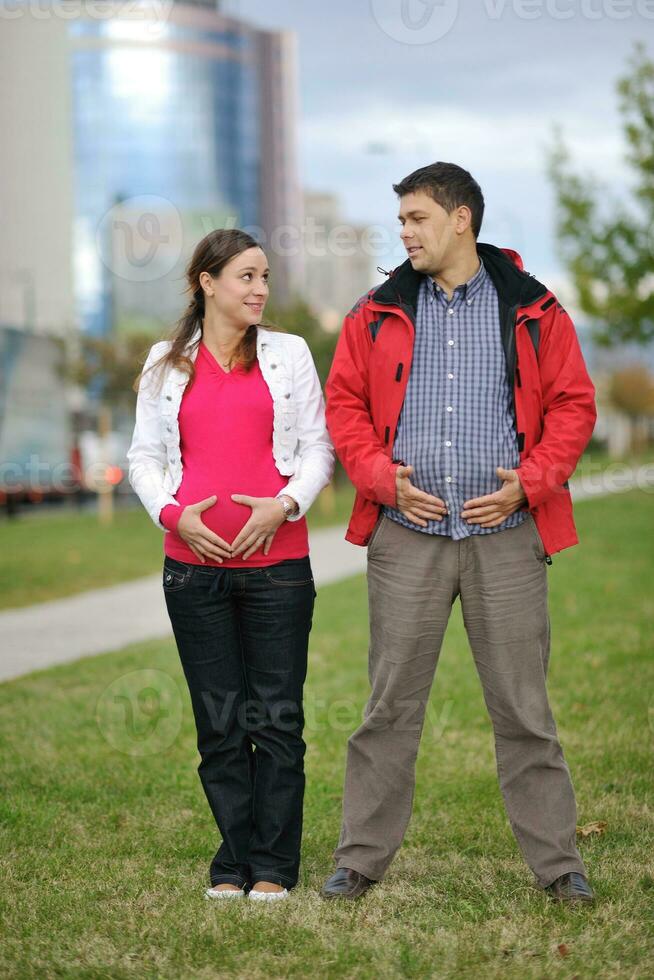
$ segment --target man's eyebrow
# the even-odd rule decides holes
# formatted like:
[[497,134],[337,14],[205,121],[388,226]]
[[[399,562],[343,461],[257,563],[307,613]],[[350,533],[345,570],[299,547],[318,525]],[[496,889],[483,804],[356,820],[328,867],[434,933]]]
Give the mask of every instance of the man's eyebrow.
[[417,215],[423,215],[427,216],[427,212],[421,209],[408,212],[406,215],[398,214],[398,220],[402,220],[403,217],[409,217]]

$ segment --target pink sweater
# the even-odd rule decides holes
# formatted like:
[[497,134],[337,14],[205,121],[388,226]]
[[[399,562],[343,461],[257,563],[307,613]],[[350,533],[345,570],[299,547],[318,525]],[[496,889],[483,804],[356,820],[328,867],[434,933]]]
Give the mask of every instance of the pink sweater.
[[[217,503],[201,514],[205,525],[228,542],[232,542],[251,515],[251,508],[231,501],[231,493],[262,497],[274,496],[288,484],[289,478],[281,475],[275,465],[272,450],[273,408],[272,398],[257,361],[248,372],[239,365],[227,373],[201,341],[196,359],[194,381],[184,392],[179,413],[180,443],[183,468],[182,481],[175,498],[180,506],[168,505],[161,510],[160,521],[170,531],[165,536],[165,555],[194,565],[201,563],[176,531],[184,507],[214,495],[218,497]],[[283,523],[276,532],[269,554],[264,556],[262,547],[244,561],[242,554],[233,559],[225,559],[220,567],[266,566],[290,558],[303,558],[309,553],[306,519]],[[208,558],[206,565],[221,564]]]

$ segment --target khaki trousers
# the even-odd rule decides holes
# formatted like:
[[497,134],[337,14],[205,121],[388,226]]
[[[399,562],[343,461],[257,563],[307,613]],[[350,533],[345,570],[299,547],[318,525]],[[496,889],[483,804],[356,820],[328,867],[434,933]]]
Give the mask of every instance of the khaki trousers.
[[368,547],[368,580],[370,623],[369,677],[372,690],[361,725],[348,740],[342,831],[334,855],[338,867],[353,868],[373,880],[381,880],[402,842],[411,814],[415,784],[415,765],[428,697],[453,602],[460,595],[465,627],[493,727],[499,782],[510,824],[521,851],[541,888],[568,871],[586,872],[576,844],[576,806],[573,788],[548,701],[546,682],[550,643],[545,552],[532,515],[518,526],[486,535],[473,535],[460,541],[410,530],[381,515]]

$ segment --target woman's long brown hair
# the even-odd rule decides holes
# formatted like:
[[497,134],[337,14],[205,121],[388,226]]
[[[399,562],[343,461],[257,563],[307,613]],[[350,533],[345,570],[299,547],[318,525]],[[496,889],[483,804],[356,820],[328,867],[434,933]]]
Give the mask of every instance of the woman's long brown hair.
[[[179,368],[187,373],[191,383],[194,376],[194,364],[188,349],[191,339],[202,323],[205,311],[204,291],[199,281],[200,273],[205,271],[216,279],[228,262],[248,249],[260,247],[259,243],[247,233],[237,229],[217,229],[206,235],[197,245],[186,270],[187,285],[184,291],[190,294],[188,306],[176,324],[170,338],[172,345],[169,351],[147,370],[157,369],[160,380],[166,368],[171,367]],[[248,371],[256,360],[257,324],[248,328],[233,355],[230,363],[242,365]],[[134,384],[137,391],[144,372],[140,373]]]

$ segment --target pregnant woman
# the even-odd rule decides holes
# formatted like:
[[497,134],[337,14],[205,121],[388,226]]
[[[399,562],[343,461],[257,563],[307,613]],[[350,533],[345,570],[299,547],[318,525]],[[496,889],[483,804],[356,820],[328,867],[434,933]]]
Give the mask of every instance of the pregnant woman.
[[325,424],[323,395],[309,348],[304,340],[260,325],[268,295],[269,270],[265,254],[254,239],[239,230],[215,230],[198,243],[186,272],[191,299],[170,340],[153,345],[139,379],[135,429],[129,453],[129,481],[155,523],[165,531],[163,590],[193,708],[200,756],[199,775],[223,841],[210,865],[208,899],[248,897],[266,902],[285,898],[298,879],[304,786],[303,691],[315,593],[309,556],[306,511],[331,478],[335,459]]

